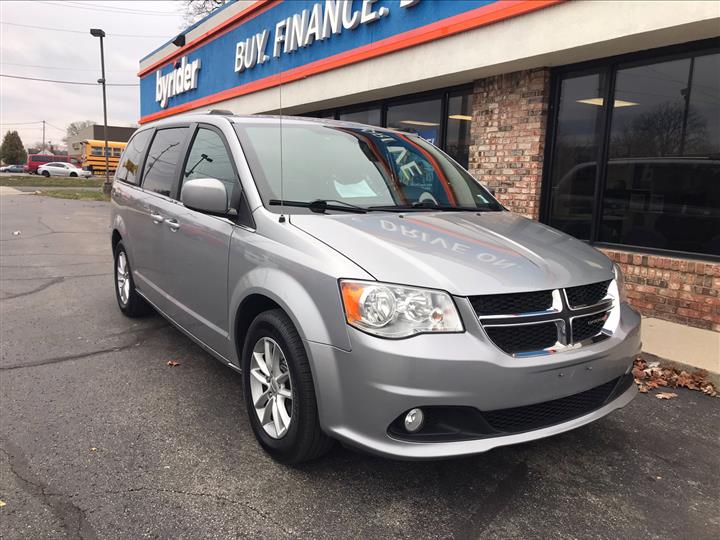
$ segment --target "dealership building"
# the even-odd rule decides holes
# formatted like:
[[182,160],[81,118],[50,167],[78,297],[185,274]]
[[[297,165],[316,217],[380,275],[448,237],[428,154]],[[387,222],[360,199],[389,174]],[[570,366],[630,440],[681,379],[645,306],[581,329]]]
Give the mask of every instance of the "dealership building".
[[660,337],[681,328],[702,350],[710,346],[720,372],[720,8],[718,2],[405,0],[240,0],[228,3],[140,61],[141,124],[193,110],[224,109],[238,114],[277,113],[347,120],[413,132],[438,145],[492,190],[508,209],[556,227],[603,250],[625,270],[629,300],[649,319],[644,330]]

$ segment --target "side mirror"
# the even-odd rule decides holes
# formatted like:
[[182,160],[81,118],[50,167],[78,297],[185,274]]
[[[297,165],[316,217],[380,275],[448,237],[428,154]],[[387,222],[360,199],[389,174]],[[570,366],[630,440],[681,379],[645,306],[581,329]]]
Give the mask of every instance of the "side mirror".
[[191,179],[182,184],[181,201],[188,208],[202,212],[224,215],[228,213],[228,194],[224,183],[214,178]]

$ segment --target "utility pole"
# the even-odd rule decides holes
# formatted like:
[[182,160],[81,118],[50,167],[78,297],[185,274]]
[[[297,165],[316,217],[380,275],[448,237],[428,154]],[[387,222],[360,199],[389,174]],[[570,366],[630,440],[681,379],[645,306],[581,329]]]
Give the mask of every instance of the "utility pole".
[[42,123],[42,145],[41,152],[44,152],[45,148],[45,120],[43,120]]
[[98,83],[102,84],[103,105],[104,127],[104,144],[105,166],[105,181],[103,185],[103,191],[106,195],[110,194],[112,186],[109,175],[109,167],[107,121],[106,79],[105,76],[104,51],[103,40],[106,34],[102,29],[91,29],[90,32],[92,36],[100,38],[101,73],[101,79],[98,79]]

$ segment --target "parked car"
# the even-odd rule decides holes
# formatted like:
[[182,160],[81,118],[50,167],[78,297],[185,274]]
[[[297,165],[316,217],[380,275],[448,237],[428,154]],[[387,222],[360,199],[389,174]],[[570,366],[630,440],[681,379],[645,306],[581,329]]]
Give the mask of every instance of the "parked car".
[[38,168],[43,165],[53,162],[69,163],[73,165],[77,166],[77,160],[74,158],[67,155],[37,154],[29,154],[27,159],[26,168],[26,172],[33,174],[38,174]]
[[92,173],[74,166],[72,164],[59,162],[52,162],[41,166],[37,170],[38,173],[46,177],[54,176],[75,177],[90,177]]
[[321,456],[336,440],[379,455],[409,460],[467,455],[557,434],[590,423],[627,404],[637,394],[630,368],[640,348],[640,317],[625,301],[622,273],[604,254],[570,236],[510,212],[451,158],[417,135],[357,124],[305,118],[243,117],[218,113],[179,116],[139,128],[123,153],[112,191],[112,242],[117,302],[122,313],[135,318],[152,306],[209,353],[243,375],[244,400],[254,434],[264,449],[279,462],[294,463]]
[[0,172],[15,173],[21,173],[25,171],[25,166],[23,165],[16,164],[14,165],[9,165],[1,167],[0,168]]

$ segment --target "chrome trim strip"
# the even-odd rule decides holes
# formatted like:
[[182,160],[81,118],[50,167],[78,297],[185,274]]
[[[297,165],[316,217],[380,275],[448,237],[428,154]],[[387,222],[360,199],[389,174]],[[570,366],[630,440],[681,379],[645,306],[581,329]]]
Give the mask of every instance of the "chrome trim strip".
[[[575,311],[583,309],[586,309],[590,307],[599,306],[605,303],[609,300],[613,299],[607,291],[604,298],[600,300],[600,302],[593,304],[582,305],[578,306],[574,306],[571,304],[567,295],[567,288],[562,289],[566,305],[570,311]],[[608,285],[608,290],[609,292],[610,285]]]
[[[541,311],[489,315],[477,315],[478,318],[482,320],[488,320],[518,317],[527,317],[545,315],[553,315],[562,312],[562,300],[560,296],[560,289],[555,289],[551,291],[552,299],[552,303],[549,309]],[[522,292],[517,294],[523,294]]]

